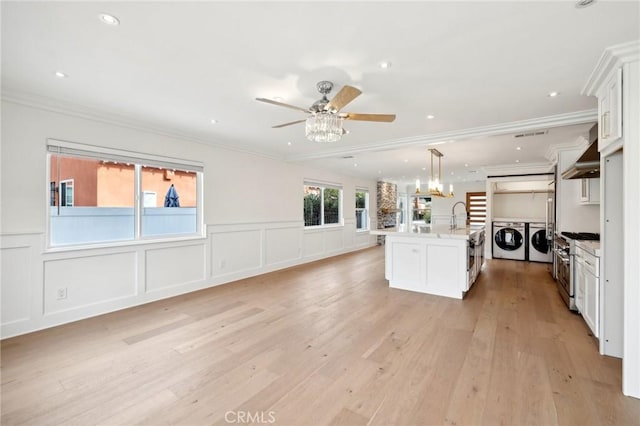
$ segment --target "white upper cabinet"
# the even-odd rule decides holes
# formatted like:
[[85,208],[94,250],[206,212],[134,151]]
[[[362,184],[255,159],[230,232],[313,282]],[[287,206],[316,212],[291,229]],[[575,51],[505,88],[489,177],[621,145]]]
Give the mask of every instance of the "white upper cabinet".
[[600,204],[600,178],[590,179],[584,178],[580,180],[580,204]]
[[599,125],[600,133],[598,143],[598,150],[601,151],[614,142],[622,137],[622,68],[616,68],[598,93],[599,107]]

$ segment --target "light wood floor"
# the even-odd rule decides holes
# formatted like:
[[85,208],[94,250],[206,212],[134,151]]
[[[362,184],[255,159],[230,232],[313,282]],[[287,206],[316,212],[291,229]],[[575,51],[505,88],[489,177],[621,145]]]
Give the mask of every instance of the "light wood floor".
[[555,425],[640,424],[640,401],[621,395],[621,360],[598,355],[595,341],[580,317],[567,311],[544,265],[511,261],[491,260],[464,301],[389,289],[384,277],[382,247],[362,251],[3,341],[2,346],[2,424],[149,424],[219,424],[247,421],[293,425],[338,424]]

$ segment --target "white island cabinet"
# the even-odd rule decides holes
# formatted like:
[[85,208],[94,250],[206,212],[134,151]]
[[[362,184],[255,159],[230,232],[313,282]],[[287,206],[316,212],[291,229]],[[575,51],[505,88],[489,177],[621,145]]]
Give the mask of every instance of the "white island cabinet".
[[385,277],[389,282],[389,287],[454,298],[462,299],[473,283],[480,269],[483,257],[478,254],[483,250],[474,248],[474,243],[483,240],[484,227],[469,227],[452,230],[447,226],[419,226],[403,232],[395,230],[381,230],[371,231],[372,234],[385,236]]

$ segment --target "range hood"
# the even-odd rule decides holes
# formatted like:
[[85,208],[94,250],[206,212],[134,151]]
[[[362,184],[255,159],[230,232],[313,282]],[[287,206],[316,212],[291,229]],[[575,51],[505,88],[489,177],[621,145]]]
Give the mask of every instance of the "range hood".
[[562,173],[562,179],[600,178],[600,155],[598,150],[597,131],[597,125],[590,130],[590,138],[591,142],[589,146],[586,150],[571,167]]

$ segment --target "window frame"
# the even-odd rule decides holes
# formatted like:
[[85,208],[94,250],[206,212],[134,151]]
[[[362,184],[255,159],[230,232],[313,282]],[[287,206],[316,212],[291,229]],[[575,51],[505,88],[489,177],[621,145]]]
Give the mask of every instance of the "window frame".
[[[194,161],[135,152],[53,139],[47,139],[46,166],[46,195],[47,199],[46,220],[46,238],[45,251],[50,252],[109,247],[127,246],[141,244],[201,239],[205,238],[204,211],[204,193],[203,189],[204,175],[204,164]],[[134,206],[134,235],[133,239],[80,242],[65,244],[52,244],[51,214],[50,209],[54,207],[60,208],[60,206],[50,206],[50,200],[51,185],[50,180],[52,155],[109,161],[117,161],[134,164]],[[162,167],[192,172],[196,174],[196,231],[192,233],[153,235],[143,235],[142,222],[144,207],[144,200],[141,188],[142,174],[142,165],[147,166]]]
[[[354,199],[356,202],[355,212],[356,232],[366,232],[370,231],[370,197],[369,190],[365,188],[355,188]],[[365,208],[357,208],[357,193],[365,193]],[[364,227],[358,228],[358,211],[363,211],[365,215],[363,222],[364,222]]]
[[[313,181],[309,181],[305,180],[303,184],[303,195],[304,193],[304,188],[310,186],[320,188],[320,224],[316,225],[308,225],[304,223],[304,229],[315,229],[337,227],[344,226],[343,204],[344,192],[342,186],[334,184],[324,183]],[[338,196],[339,200],[338,209],[338,222],[326,224],[325,222],[324,199],[324,193],[325,189],[331,189],[338,190],[339,194]],[[303,199],[303,221],[305,223],[304,212],[304,196]]]
[[[75,203],[75,179],[64,179],[59,182],[59,188],[58,207],[73,207]],[[71,204],[68,203],[68,192],[69,186],[71,189]],[[64,192],[63,189],[63,183],[64,185]],[[64,198],[64,203],[62,202]],[[71,185],[68,184],[71,183]]]

